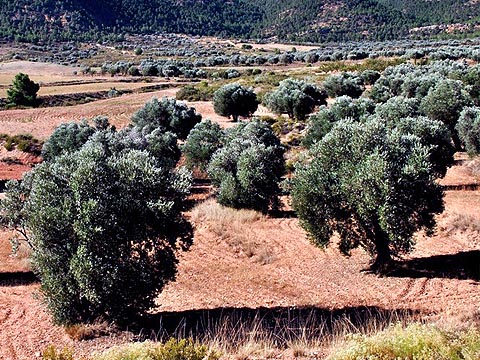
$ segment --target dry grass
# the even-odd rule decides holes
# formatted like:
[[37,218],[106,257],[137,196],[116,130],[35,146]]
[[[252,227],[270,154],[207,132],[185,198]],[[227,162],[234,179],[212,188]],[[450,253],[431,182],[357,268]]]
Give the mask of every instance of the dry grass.
[[432,325],[412,324],[406,327],[398,325],[370,336],[350,336],[350,340],[339,349],[334,352],[333,356],[329,357],[330,360],[355,360],[359,359],[384,360],[411,359],[422,360],[440,360],[467,359],[472,360],[480,358],[480,329],[471,328],[467,330],[448,331]]
[[178,327],[174,334],[159,332],[154,340],[162,342],[172,337],[179,339],[187,337],[198,343],[205,344],[210,348],[222,354],[222,358],[240,360],[246,359],[293,358],[324,358],[329,352],[331,348],[343,343],[351,334],[362,335],[371,335],[388,328],[395,324],[405,326],[409,323],[417,320],[417,316],[405,311],[388,312],[372,309],[354,311],[335,315],[292,308],[288,314],[276,314],[274,309],[272,313],[259,311],[254,317],[251,313],[244,313],[242,309],[213,319],[202,319],[193,329],[188,329],[184,326]]
[[206,222],[212,222],[224,226],[228,226],[233,223],[248,224],[259,221],[265,221],[265,216],[258,212],[251,210],[237,210],[219,205],[215,200],[211,199],[196,206],[192,211],[192,219],[196,224]]
[[463,213],[454,212],[448,215],[447,214],[446,224],[442,230],[446,231],[448,234],[455,231],[459,231],[463,232],[468,231],[472,231],[480,233],[480,217],[472,215]]
[[471,160],[467,166],[467,167],[473,176],[480,178],[480,157],[478,157],[472,160]]
[[12,247],[12,243],[11,239],[14,239],[15,233],[11,231],[0,231],[0,272],[23,272],[31,270],[30,259],[31,250],[25,242],[19,242],[16,251],[13,251]]
[[106,322],[99,322],[92,324],[78,324],[67,326],[65,328],[65,333],[72,339],[77,341],[93,339],[102,336],[109,335],[113,334],[116,330]]
[[272,263],[275,257],[272,251],[268,248],[260,244],[260,240],[252,224],[256,223],[256,226],[266,222],[266,217],[260,213],[252,210],[238,209],[233,209],[219,205],[215,200],[210,199],[194,207],[192,211],[191,216],[192,220],[196,226],[204,226],[215,235],[219,241],[224,241],[238,254],[251,258],[263,265]]
[[83,118],[92,118],[99,115],[103,115],[107,116],[112,124],[119,128],[123,127],[130,122],[131,115],[139,110],[143,105],[153,97],[174,96],[178,89],[172,88],[149,93],[131,94],[126,94],[119,97],[91,102],[86,104],[72,106],[28,109],[16,109],[0,111],[0,124],[1,132],[13,135],[21,133],[28,133],[40,139],[47,139],[58,125],[66,122],[77,121]]

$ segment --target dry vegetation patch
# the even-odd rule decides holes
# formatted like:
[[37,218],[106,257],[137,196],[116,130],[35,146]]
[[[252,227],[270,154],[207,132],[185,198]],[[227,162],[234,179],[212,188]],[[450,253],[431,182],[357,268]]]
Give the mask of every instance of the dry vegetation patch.
[[143,106],[148,101],[155,96],[159,98],[166,96],[173,97],[178,89],[172,88],[149,93],[127,94],[119,97],[87,103],[81,105],[62,107],[28,109],[21,109],[0,111],[0,127],[4,133],[12,135],[20,133],[28,133],[40,139],[44,139],[48,138],[56,127],[62,123],[74,121],[79,121],[84,118],[93,118],[99,115],[103,115],[108,117],[111,123],[119,128],[126,126],[130,121],[131,116]]
[[211,199],[198,205],[192,210],[191,217],[195,225],[206,229],[214,235],[218,241],[224,241],[230,246],[232,250],[240,256],[248,257],[261,264],[268,264],[274,261],[274,254],[261,240],[256,234],[255,227],[261,226],[266,223],[266,217],[260,213],[255,211],[242,209],[238,210],[219,205],[215,200]]

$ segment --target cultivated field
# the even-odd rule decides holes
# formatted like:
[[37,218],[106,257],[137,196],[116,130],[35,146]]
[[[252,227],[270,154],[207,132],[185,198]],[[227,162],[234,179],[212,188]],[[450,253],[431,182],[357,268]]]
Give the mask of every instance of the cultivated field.
[[[429,239],[419,234],[416,250],[405,259],[409,271],[382,278],[364,271],[368,266],[369,257],[361,251],[355,251],[350,259],[342,256],[334,246],[323,250],[310,244],[295,218],[269,218],[225,211],[210,201],[199,205],[191,214],[196,225],[195,244],[189,252],[181,256],[177,281],[167,286],[159,298],[155,313],[168,312],[165,316],[167,329],[185,326],[194,327],[207,320],[228,322],[232,317],[244,315],[251,319],[260,308],[271,308],[280,317],[286,318],[300,307],[305,315],[315,316],[318,322],[314,324],[306,319],[298,320],[314,332],[333,316],[344,319],[345,323],[339,322],[337,331],[342,332],[341,326],[365,317],[359,327],[381,327],[393,319],[414,318],[449,324],[467,323],[478,320],[478,305],[480,301],[478,262],[480,251],[480,191],[453,191],[446,194],[446,212],[440,216],[438,233]],[[27,250],[21,249],[17,258],[9,256],[8,233],[1,232],[0,321],[2,325],[0,358],[17,359],[34,358],[41,349],[52,343],[72,347],[80,354],[87,354],[123,341],[134,335],[129,333],[114,334],[93,340],[78,342],[69,338],[63,328],[55,326],[35,295],[38,287],[28,271],[28,263],[24,257]],[[252,348],[253,355],[266,356],[258,346]],[[472,224],[458,226],[467,213]],[[324,347],[329,344],[330,339],[326,330]],[[253,325],[246,319],[244,325],[247,329]],[[290,347],[282,356],[289,358]],[[193,334],[201,338],[209,334]],[[328,348],[319,349],[328,353]]]
[[[436,323],[446,327],[480,325],[480,178],[478,158],[473,160],[463,153],[456,153],[456,163],[439,183],[445,186],[445,212],[439,216],[435,234],[431,237],[417,233],[415,250],[403,259],[398,269],[383,277],[367,272],[371,258],[365,251],[356,249],[349,258],[340,254],[335,242],[324,250],[311,244],[297,218],[288,210],[276,216],[223,208],[214,202],[212,189],[207,185],[199,188],[191,198],[195,206],[186,213],[195,226],[194,244],[189,251],[180,255],[177,279],[168,285],[156,301],[157,308],[152,310],[148,322],[120,332],[113,325],[101,323],[75,331],[54,325],[38,295],[39,283],[31,271],[28,258],[29,249],[23,244],[13,257],[9,240],[14,233],[4,230],[0,232],[0,359],[16,360],[41,358],[42,350],[52,343],[58,348],[69,347],[79,356],[86,356],[114,345],[145,338],[164,340],[170,336],[193,337],[225,352],[226,356],[233,359],[275,358],[280,359],[302,358],[323,359],[350,332],[373,332],[398,322],[420,321]],[[130,81],[131,77],[94,76],[74,74],[78,67],[21,61],[0,64],[0,98],[5,97],[7,88],[16,73],[25,72],[42,85],[39,96],[107,91],[112,88],[134,91],[115,97],[69,106],[1,110],[0,115],[0,134],[30,134],[45,141],[59,124],[104,115],[118,128],[126,126],[134,113],[153,97],[173,97],[186,81],[162,79]],[[7,151],[2,147],[0,154],[0,180],[15,179],[42,159],[17,151]],[[203,119],[211,119],[226,128],[234,125],[228,118],[215,114],[211,101],[187,102],[202,114]],[[292,45],[256,44],[253,49],[288,50]],[[301,78],[309,70],[304,66],[284,67]],[[142,87],[167,84],[167,89],[141,92]],[[273,116],[267,108],[261,106],[255,115]],[[319,65],[318,72],[314,76],[324,76]],[[298,46],[303,52],[312,48]],[[277,67],[274,72],[281,73],[282,69]]]

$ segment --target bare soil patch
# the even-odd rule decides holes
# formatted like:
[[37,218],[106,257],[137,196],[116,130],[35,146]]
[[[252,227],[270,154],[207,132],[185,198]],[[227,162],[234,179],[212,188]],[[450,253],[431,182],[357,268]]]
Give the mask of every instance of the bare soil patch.
[[[2,146],[0,144],[0,181],[16,179],[20,179],[24,173],[30,170],[36,164],[43,160],[39,157],[31,154],[16,150],[8,151]],[[1,191],[1,184],[0,185],[0,193]]]
[[30,75],[73,75],[73,72],[79,69],[78,67],[67,66],[58,64],[47,63],[26,61],[12,61],[14,62],[0,63],[0,74],[15,74],[19,72],[27,73]]
[[174,97],[178,88],[171,88],[163,90],[145,93],[123,95],[112,99],[102,100],[80,105],[64,107],[7,110],[0,112],[0,132],[12,135],[22,133],[27,133],[31,134],[37,138],[45,140],[59,124],[74,121],[78,121],[84,118],[92,118],[99,115],[105,115],[110,119],[111,123],[120,128],[128,124],[133,113],[139,109],[148,101],[155,96],[159,98],[166,96]]

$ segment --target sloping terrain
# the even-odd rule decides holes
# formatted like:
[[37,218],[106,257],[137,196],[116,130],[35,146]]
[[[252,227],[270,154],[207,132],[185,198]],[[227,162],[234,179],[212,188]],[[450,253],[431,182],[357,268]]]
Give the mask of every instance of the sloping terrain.
[[[438,321],[461,323],[474,317],[480,302],[480,220],[478,212],[480,201],[480,191],[455,191],[446,193],[446,212],[440,216],[438,233],[430,238],[418,234],[416,250],[406,258],[402,270],[385,277],[379,277],[364,271],[368,266],[369,258],[362,250],[355,251],[350,258],[343,257],[334,246],[323,250],[310,245],[296,218],[273,218],[237,213],[232,216],[218,208],[216,204],[209,202],[193,210],[190,215],[196,226],[195,243],[189,252],[181,255],[177,281],[168,285],[158,299],[158,307],[152,316],[156,334],[161,334],[163,329],[180,329],[186,325],[197,331],[207,322],[236,315],[251,318],[259,313],[273,321],[284,321],[298,311],[316,314],[327,320],[336,318],[345,319],[359,326],[375,321],[376,316],[395,319],[394,313],[416,314],[422,318]],[[36,296],[38,285],[28,271],[28,263],[25,259],[27,250],[22,248],[18,257],[9,257],[8,233],[2,232],[0,236],[0,321],[2,328],[0,335],[0,359],[34,359],[48,344],[73,347],[79,355],[130,340],[131,335],[121,333],[86,341],[75,341],[69,338],[63,329],[52,324],[51,319]],[[326,324],[318,323],[313,330],[321,329]]]
[[464,0],[410,1],[384,0],[336,0],[332,1],[284,0],[233,0],[229,1],[215,0],[185,0],[181,1],[167,0],[125,0],[119,1],[107,0],[93,1],[89,0],[75,1],[69,0],[60,2],[52,0],[0,0],[0,35],[1,39],[35,42],[40,41],[122,39],[126,33],[148,34],[158,32],[250,38],[274,38],[293,41],[339,41],[369,39],[379,40],[405,38],[411,28],[454,23],[471,24],[463,27],[463,31],[470,32],[479,31],[473,26],[480,23],[480,10],[475,1]]

